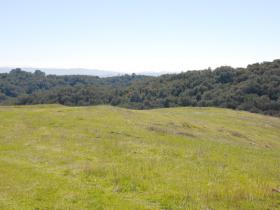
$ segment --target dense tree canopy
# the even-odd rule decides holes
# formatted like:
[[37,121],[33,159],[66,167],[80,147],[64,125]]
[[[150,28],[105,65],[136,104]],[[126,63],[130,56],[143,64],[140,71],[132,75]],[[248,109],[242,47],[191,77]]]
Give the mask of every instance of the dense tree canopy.
[[57,103],[72,106],[106,104],[138,109],[146,109],[163,107],[184,106],[208,106],[223,107],[267,114],[276,116],[280,116],[280,60],[276,60],[272,62],[257,63],[250,65],[246,68],[234,68],[227,66],[220,67],[212,71],[211,69],[196,71],[189,71],[178,74],[169,74],[156,77],[143,76],[134,74],[107,78],[100,78],[92,76],[82,76],[78,75],[66,76],[47,75],[43,72],[38,70],[33,73],[23,71],[20,69],[14,69],[7,73],[0,74],[0,102],[2,105],[23,104],[44,104]]

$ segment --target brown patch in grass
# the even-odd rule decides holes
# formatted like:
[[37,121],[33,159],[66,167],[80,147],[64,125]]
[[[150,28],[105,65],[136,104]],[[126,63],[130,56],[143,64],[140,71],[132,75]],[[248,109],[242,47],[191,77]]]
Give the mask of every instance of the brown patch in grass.
[[197,137],[195,135],[187,132],[183,132],[182,131],[175,133],[182,136],[193,137]]
[[195,137],[195,135],[191,134],[191,133],[174,129],[170,128],[163,128],[154,126],[150,126],[149,128],[148,126],[148,130],[161,134],[176,135],[188,137]]

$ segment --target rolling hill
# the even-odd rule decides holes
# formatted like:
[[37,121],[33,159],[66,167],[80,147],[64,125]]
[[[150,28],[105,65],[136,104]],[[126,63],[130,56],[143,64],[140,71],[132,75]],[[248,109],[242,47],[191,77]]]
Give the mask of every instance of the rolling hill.
[[247,111],[280,117],[280,59],[269,62],[257,63],[249,65],[245,68],[234,68],[227,66],[218,67],[214,70],[208,69],[183,72],[178,74],[168,74],[155,77],[132,74],[105,78],[100,78],[95,76],[77,75],[46,75],[43,71],[37,70],[33,73],[24,71],[20,69],[14,69],[7,73],[0,73],[0,105],[23,105],[46,104],[59,104],[71,106],[110,105],[127,108],[136,109],[148,109],[187,106],[198,107],[215,107],[228,108]]
[[0,107],[0,209],[121,209],[216,209],[279,209],[280,165],[280,119],[246,112],[219,108],[171,108],[148,110],[132,110],[108,106],[82,107],[68,107],[57,105],[37,105],[33,106],[18,106]]

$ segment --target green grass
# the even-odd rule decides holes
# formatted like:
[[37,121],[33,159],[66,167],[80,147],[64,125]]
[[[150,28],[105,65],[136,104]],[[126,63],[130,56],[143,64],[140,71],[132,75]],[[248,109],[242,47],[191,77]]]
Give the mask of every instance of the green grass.
[[68,107],[52,105],[48,106],[0,107],[0,209],[38,209],[110,209],[114,210],[139,209],[200,209],[204,210],[217,209],[250,209],[271,210],[280,208],[280,194],[272,190],[280,188],[280,119],[271,117],[225,109],[211,108],[177,108],[136,111],[107,106],[85,107]]

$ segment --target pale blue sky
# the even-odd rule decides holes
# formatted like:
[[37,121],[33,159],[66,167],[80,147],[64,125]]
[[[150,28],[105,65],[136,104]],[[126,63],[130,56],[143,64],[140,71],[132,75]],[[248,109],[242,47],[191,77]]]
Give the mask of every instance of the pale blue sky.
[[127,72],[156,71],[178,71],[211,67],[213,68],[221,65],[244,66],[250,63],[266,61],[280,58],[280,0],[153,0],[41,0],[0,0],[0,66],[20,66],[70,68],[78,67]]

